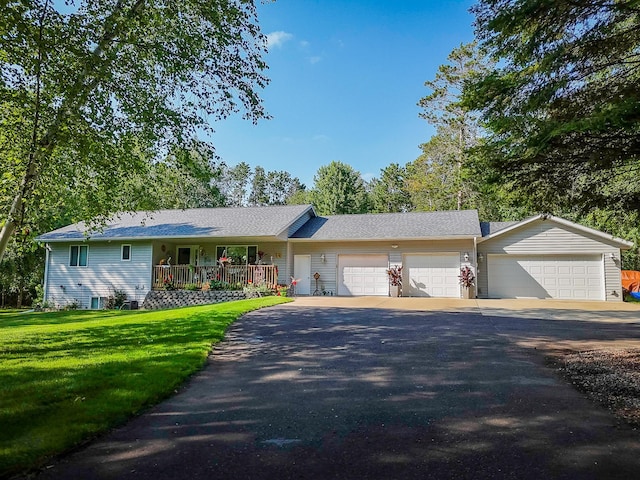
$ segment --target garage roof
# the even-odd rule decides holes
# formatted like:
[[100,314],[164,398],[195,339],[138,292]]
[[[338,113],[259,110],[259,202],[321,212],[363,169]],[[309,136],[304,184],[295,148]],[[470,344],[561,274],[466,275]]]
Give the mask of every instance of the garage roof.
[[[633,243],[598,230],[587,227],[570,221],[565,219],[548,214],[539,214],[519,222],[495,222],[498,224],[504,224],[501,227],[490,231],[477,241],[483,242],[523,227],[537,221],[551,221],[563,226],[571,228],[578,231],[592,235],[618,247],[624,250],[628,250],[629,248],[633,247]],[[485,229],[483,226],[483,233],[485,233]]]
[[480,225],[477,210],[456,211],[420,212],[323,216],[312,218],[291,237],[292,240],[319,240],[330,241],[353,240],[404,239],[433,239],[472,238],[481,236]]

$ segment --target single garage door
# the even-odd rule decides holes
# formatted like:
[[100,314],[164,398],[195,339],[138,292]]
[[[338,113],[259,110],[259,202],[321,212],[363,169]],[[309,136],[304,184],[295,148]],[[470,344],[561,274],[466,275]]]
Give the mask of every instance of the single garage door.
[[452,253],[448,254],[408,254],[404,256],[403,271],[403,296],[446,297],[456,298],[460,297],[459,275],[460,271],[460,253]]
[[348,296],[388,296],[389,292],[389,284],[386,271],[388,267],[388,259],[387,255],[363,255],[339,255],[338,261],[339,271],[339,277],[338,294]]
[[489,298],[543,298],[589,300],[604,300],[604,283],[602,255],[488,255],[488,284]]

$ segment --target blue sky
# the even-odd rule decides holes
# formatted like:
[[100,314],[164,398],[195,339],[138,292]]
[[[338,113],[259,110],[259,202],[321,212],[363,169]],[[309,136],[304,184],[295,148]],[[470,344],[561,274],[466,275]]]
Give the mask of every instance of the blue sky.
[[418,116],[417,101],[428,92],[423,82],[433,77],[452,49],[473,39],[472,16],[468,11],[472,0],[375,1],[349,0],[278,0],[258,5],[261,29],[269,37],[268,72],[271,82],[261,95],[273,119],[260,121],[256,126],[235,116],[214,124],[216,132],[211,139],[223,161],[232,166],[244,160],[253,167],[260,165],[267,170],[287,170],[311,188],[316,169],[335,160],[350,164],[367,179],[379,175],[381,169],[393,162],[403,165],[420,155],[419,145],[429,139],[434,130]]

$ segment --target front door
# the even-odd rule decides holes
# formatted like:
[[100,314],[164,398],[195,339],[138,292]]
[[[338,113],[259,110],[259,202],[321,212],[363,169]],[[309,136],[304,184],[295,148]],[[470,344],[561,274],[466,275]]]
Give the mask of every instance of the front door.
[[178,246],[177,253],[176,264],[181,265],[198,265],[198,254],[199,250],[198,246]]
[[297,280],[297,284],[295,288],[295,295],[310,295],[311,280],[310,282],[311,274],[311,255],[294,255],[294,278]]

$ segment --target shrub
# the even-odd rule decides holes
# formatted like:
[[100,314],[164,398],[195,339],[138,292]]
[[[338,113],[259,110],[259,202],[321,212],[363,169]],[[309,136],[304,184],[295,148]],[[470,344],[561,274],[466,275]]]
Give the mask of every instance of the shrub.
[[188,284],[187,283],[184,287],[185,290],[192,291],[196,291],[200,290],[200,287],[197,286],[199,285],[192,283]]
[[113,294],[108,297],[105,307],[107,309],[118,309],[123,306],[127,299],[127,295],[124,291],[120,290],[114,290]]

